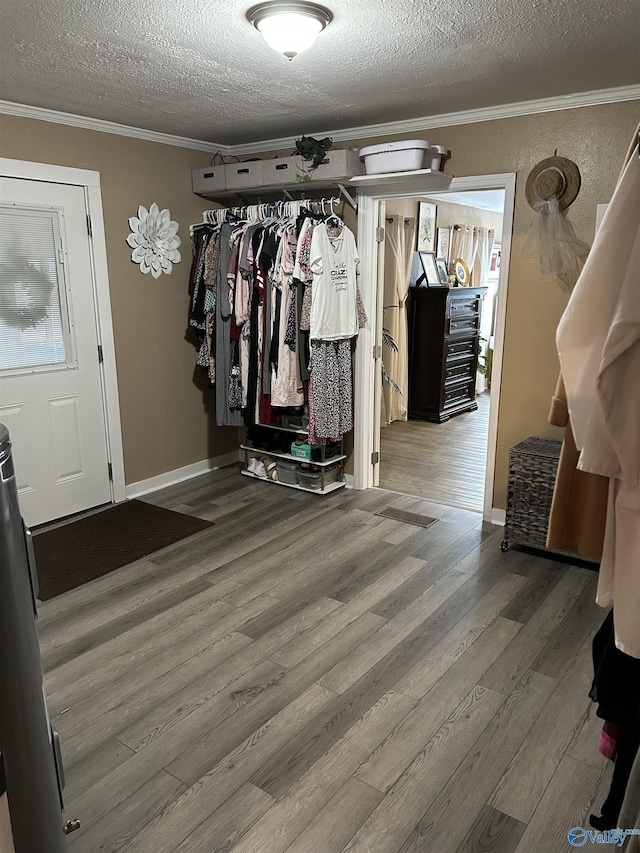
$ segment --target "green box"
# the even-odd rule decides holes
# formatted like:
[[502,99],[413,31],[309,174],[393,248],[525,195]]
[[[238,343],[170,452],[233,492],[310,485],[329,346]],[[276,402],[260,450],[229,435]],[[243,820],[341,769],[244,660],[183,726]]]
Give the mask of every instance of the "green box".
[[318,461],[321,457],[321,446],[316,444],[312,445],[307,443],[303,444],[297,444],[294,442],[291,446],[291,455],[302,460],[313,461]]

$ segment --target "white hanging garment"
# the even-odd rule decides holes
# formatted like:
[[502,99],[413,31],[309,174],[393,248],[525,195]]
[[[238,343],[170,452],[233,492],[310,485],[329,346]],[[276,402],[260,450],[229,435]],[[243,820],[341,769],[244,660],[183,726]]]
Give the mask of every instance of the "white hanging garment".
[[557,344],[567,396],[570,419],[580,456],[578,465],[580,469],[610,478],[609,504],[597,599],[602,606],[613,605],[617,647],[627,654],[640,658],[640,161],[636,150],[627,164],[558,328]]
[[357,290],[357,272],[359,264],[359,258],[353,233],[344,224],[336,236],[329,237],[326,224],[321,223],[314,230],[311,242],[310,267],[314,275],[312,293],[310,336],[311,340],[339,340],[353,337],[358,334]]

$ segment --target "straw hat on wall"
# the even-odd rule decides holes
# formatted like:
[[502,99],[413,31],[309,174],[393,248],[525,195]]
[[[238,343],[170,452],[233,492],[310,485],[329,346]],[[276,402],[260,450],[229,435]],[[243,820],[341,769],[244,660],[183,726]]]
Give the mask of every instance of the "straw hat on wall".
[[557,198],[560,210],[565,210],[576,198],[580,189],[581,179],[578,167],[574,162],[566,158],[558,156],[554,156],[543,160],[534,166],[528,176],[525,190],[527,199],[530,205],[535,208],[537,203],[548,201],[553,198]]

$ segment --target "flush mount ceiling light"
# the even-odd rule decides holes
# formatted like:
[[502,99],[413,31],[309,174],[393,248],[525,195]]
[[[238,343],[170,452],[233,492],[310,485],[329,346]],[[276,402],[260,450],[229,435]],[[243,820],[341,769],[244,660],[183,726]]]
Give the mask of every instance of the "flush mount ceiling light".
[[306,2],[265,2],[251,8],[247,13],[248,20],[260,31],[268,45],[291,60],[298,54],[311,47],[319,34],[333,18],[331,12],[322,6]]

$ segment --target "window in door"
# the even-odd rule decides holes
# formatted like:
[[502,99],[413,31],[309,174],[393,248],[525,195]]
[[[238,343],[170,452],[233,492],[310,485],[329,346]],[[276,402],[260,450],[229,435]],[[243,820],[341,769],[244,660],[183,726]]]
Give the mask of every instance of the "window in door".
[[37,372],[72,368],[76,367],[69,302],[64,272],[61,211],[53,208],[41,208],[8,204],[0,206],[0,371],[6,374]]

